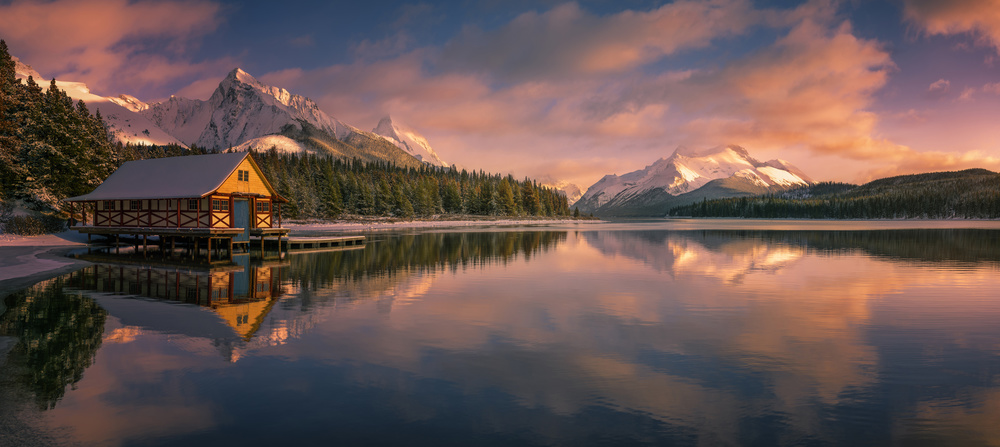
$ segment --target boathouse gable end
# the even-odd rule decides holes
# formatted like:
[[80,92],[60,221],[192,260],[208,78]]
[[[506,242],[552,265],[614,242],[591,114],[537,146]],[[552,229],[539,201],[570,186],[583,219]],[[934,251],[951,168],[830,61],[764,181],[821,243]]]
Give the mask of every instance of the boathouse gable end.
[[264,180],[264,177],[255,163],[249,157],[242,162],[237,167],[225,181],[219,187],[216,192],[224,194],[252,194],[256,195],[262,193],[266,196],[273,196],[274,192],[269,183]]

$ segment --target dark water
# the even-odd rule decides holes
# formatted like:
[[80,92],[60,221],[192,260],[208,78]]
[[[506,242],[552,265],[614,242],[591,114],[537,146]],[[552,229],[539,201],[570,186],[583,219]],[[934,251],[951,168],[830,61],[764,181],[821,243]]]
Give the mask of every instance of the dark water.
[[937,228],[828,231],[804,225],[758,225],[751,229],[687,229],[682,225],[599,225],[378,235],[361,250],[290,255],[286,261],[210,269],[99,264],[7,297],[0,321],[0,387],[0,437],[27,443],[114,445],[999,445],[1000,437],[1000,230]]

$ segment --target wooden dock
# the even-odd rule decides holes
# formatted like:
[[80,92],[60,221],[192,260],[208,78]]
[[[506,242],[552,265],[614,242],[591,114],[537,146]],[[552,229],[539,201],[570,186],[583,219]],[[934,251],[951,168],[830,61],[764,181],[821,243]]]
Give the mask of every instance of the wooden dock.
[[365,236],[339,236],[337,237],[290,237],[284,240],[289,251],[317,250],[352,247],[360,247],[364,245]]

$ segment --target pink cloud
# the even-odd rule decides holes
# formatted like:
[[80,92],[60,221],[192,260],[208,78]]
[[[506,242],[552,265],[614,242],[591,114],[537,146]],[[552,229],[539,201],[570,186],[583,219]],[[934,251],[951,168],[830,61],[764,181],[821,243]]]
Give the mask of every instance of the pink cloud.
[[1000,83],[988,83],[982,87],[982,91],[985,92],[992,93],[1000,95]]
[[186,60],[182,55],[203,35],[215,29],[221,19],[222,6],[210,1],[200,0],[147,1],[97,0],[83,2],[71,0],[57,0],[52,2],[17,1],[0,7],[0,27],[12,52],[47,77],[56,77],[86,82],[93,91],[103,94],[115,94],[122,91],[133,91],[190,73],[215,68],[213,64],[197,64]]
[[974,36],[982,42],[993,47],[1000,53],[1000,3],[996,0],[951,0],[947,1],[933,0],[904,0],[904,15],[906,19],[918,26],[920,30],[930,35],[953,35],[966,34]]
[[926,93],[927,97],[933,99],[940,99],[947,95],[950,91],[950,81],[943,79],[939,79],[928,86]]

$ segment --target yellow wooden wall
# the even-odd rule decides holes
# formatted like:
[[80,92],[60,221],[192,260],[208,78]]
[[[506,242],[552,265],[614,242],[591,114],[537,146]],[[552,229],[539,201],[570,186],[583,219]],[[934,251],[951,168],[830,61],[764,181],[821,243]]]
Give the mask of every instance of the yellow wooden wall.
[[[271,192],[267,188],[264,182],[262,173],[256,170],[248,157],[235,169],[216,192],[221,194],[238,193],[254,193],[266,196],[271,196]],[[239,181],[237,170],[248,170],[250,176],[249,181]]]

